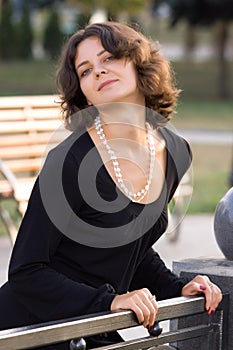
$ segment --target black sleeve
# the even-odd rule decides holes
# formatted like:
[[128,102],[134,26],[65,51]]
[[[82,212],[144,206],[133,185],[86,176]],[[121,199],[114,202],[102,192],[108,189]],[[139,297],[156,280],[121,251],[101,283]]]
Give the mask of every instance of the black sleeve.
[[[33,314],[42,321],[47,321],[91,313],[109,310],[111,302],[115,296],[113,288],[109,285],[105,284],[96,289],[92,287],[72,280],[52,268],[50,262],[64,236],[62,233],[51,220],[45,207],[46,195],[42,200],[40,181],[40,175],[36,182],[30,198],[28,207],[20,228],[13,251],[9,271],[9,282],[12,290],[20,302]],[[71,155],[66,158],[64,166],[65,175],[69,175],[68,180],[64,182],[65,190],[66,194],[70,201],[70,204],[76,212],[82,203],[82,199],[77,184],[77,165]],[[56,182],[56,155],[52,151],[48,158],[43,171],[49,171],[49,168],[53,169],[51,182]],[[52,183],[45,188],[47,196],[54,196],[54,205],[56,211],[56,193],[52,192]],[[69,218],[63,217],[64,227],[68,224]]]
[[134,290],[144,288],[148,288],[154,296],[155,295],[157,300],[167,299],[181,296],[181,292],[183,287],[188,281],[180,278],[167,268],[157,252],[154,251],[151,247],[146,254],[144,258],[138,267],[135,274],[130,286],[130,290]]

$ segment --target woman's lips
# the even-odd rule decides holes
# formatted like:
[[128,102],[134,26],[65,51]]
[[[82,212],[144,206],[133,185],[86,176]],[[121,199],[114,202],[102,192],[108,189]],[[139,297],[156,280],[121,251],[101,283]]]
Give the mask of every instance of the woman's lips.
[[102,83],[100,85],[98,89],[98,91],[102,90],[103,88],[112,84],[113,83],[117,82],[119,80],[116,79],[112,79],[114,80],[109,80],[105,81]]

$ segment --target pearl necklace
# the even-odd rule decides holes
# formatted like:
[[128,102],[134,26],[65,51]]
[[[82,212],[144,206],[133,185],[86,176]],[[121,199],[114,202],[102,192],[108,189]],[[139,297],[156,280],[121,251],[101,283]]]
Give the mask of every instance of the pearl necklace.
[[144,188],[139,191],[134,193],[127,188],[124,183],[119,163],[114,151],[111,148],[106,138],[101,121],[100,116],[95,117],[95,127],[96,131],[99,136],[101,142],[104,144],[112,162],[115,176],[120,187],[123,191],[130,199],[131,201],[136,202],[140,202],[146,195],[149,190],[152,180],[154,168],[155,156],[155,148],[154,141],[151,128],[148,122],[146,122],[147,135],[150,154],[150,159],[149,174],[147,182]]

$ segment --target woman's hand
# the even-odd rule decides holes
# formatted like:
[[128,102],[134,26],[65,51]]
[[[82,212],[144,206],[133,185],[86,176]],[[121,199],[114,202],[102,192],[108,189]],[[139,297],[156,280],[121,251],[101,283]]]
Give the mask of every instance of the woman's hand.
[[117,295],[113,300],[111,306],[111,310],[117,310],[121,309],[134,311],[140,324],[143,324],[144,327],[150,328],[155,324],[156,314],[158,310],[158,306],[155,298],[147,288],[142,288],[144,289],[137,290],[120,295]]
[[183,287],[182,292],[182,296],[191,296],[196,295],[202,293],[205,295],[206,303],[205,302],[205,307],[209,315],[212,315],[215,311],[222,299],[222,294],[220,288],[216,285],[210,281],[210,279],[206,276],[198,275]]

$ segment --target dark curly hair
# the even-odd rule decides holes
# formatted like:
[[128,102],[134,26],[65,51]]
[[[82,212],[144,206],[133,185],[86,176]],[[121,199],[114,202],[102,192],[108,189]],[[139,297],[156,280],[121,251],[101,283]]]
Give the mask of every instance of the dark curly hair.
[[86,98],[81,90],[78,76],[75,69],[75,60],[77,53],[77,48],[80,42],[91,36],[96,36],[100,39],[104,49],[112,54],[117,58],[124,57],[131,60],[135,64],[137,76],[138,87],[145,97],[146,107],[157,113],[147,113],[147,119],[154,127],[159,124],[152,115],[160,116],[167,122],[170,118],[176,106],[178,96],[180,92],[173,84],[173,71],[168,60],[163,57],[155,43],[147,38],[141,33],[125,24],[114,22],[99,23],[91,24],[80,30],[70,37],[63,51],[57,73],[57,85],[61,100],[61,105],[63,112],[63,116],[67,125],[69,125],[69,120],[73,114],[80,111],[78,124],[84,126],[91,126],[94,119],[94,113],[82,113],[88,106]]

